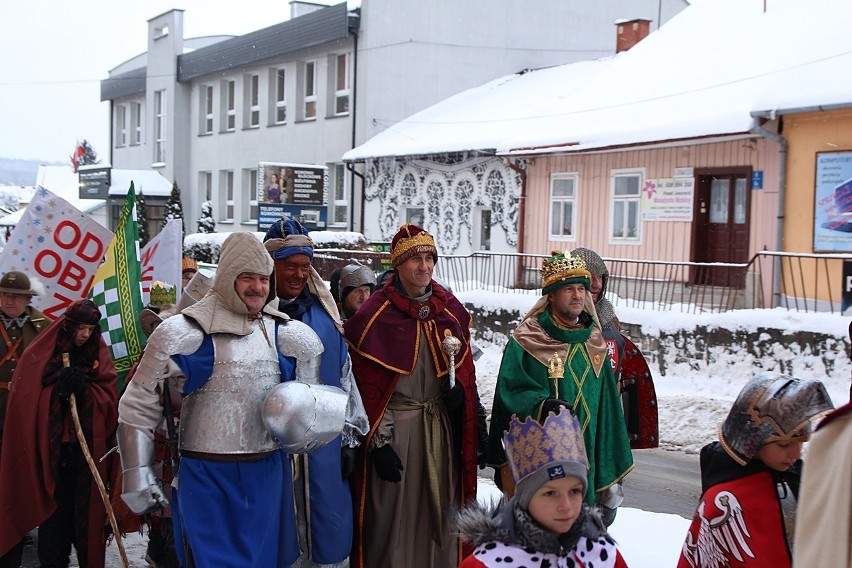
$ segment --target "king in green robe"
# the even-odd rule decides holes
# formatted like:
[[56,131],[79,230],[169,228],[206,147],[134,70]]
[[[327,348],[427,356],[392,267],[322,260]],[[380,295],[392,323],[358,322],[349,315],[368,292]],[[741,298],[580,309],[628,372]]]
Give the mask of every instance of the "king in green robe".
[[[618,389],[590,295],[586,293],[582,311],[575,322],[568,323],[552,312],[548,294],[569,283],[581,282],[585,285],[587,272],[581,260],[560,253],[542,268],[544,297],[539,300],[517,328],[505,349],[497,381],[492,411],[487,456],[488,463],[499,470],[507,463],[501,439],[513,414],[522,420],[531,416],[542,422],[547,409],[546,401],[560,400],[571,405],[580,423],[590,467],[585,502],[594,506],[597,493],[607,490],[627,475],[634,466]],[[566,265],[566,256],[571,260]]]

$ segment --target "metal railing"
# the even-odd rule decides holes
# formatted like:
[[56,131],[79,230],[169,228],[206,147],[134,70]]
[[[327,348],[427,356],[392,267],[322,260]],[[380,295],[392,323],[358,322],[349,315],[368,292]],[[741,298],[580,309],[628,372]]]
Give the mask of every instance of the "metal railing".
[[[606,295],[615,306],[626,306],[663,311],[676,311],[698,313],[716,313],[739,309],[782,307],[793,311],[842,313],[843,263],[852,260],[852,254],[819,254],[760,251],[747,263],[710,263],[604,258],[610,274]],[[469,255],[442,255],[435,269],[435,277],[449,284],[457,293],[483,290],[508,293],[527,293],[540,287],[539,268],[547,255],[512,253],[477,252]],[[334,269],[353,261],[367,265],[378,274],[390,268],[390,253],[354,250],[323,249],[315,251],[314,267],[327,278]]]

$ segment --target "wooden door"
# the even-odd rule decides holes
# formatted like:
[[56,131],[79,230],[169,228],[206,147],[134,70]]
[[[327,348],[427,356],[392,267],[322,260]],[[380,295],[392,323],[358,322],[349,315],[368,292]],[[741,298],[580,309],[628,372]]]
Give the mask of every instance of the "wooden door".
[[[737,171],[697,172],[693,234],[693,262],[744,263],[748,262],[750,217],[749,196],[750,169]],[[745,270],[722,267],[704,267],[693,269],[691,279],[694,284],[740,288],[745,287]]]

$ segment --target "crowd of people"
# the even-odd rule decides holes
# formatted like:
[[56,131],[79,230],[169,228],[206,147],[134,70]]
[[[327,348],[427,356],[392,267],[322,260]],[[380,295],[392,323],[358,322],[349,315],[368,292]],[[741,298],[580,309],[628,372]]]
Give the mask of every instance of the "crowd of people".
[[[488,427],[477,387],[470,313],[447,286],[432,276],[440,257],[433,236],[418,225],[404,224],[390,242],[390,270],[380,278],[368,267],[353,262],[323,276],[313,267],[314,244],[303,225],[286,217],[271,225],[262,242],[250,233],[234,233],[223,242],[215,278],[203,277],[193,259],[183,259],[183,297],[176,306],[148,305],[139,316],[148,341],[123,393],[118,393],[115,369],[99,330],[101,311],[91,300],[77,300],[53,323],[29,303],[38,291],[27,274],[11,271],[0,278],[0,566],[18,568],[31,531],[38,529],[38,558],[43,568],[66,567],[73,547],[81,567],[103,567],[105,544],[134,523],[116,517],[132,517],[149,528],[148,563],[164,567],[301,567],[346,568],[524,566],[628,566],[608,531],[623,497],[622,482],[634,467],[626,414],[643,411],[626,400],[618,381],[626,342],[605,291],[608,275],[604,261],[592,250],[553,251],[541,266],[541,297],[516,328],[503,354]],[[801,448],[816,422],[833,409],[822,383],[768,372],[747,383],[713,441],[701,452],[702,492],[678,567],[789,566],[800,556],[801,524],[794,523],[797,507],[814,525],[821,522],[819,505],[835,504],[819,484],[824,476],[848,481],[849,465],[830,458],[834,441],[849,439],[849,407],[836,411],[814,448],[814,469],[802,468]],[[850,529],[847,523],[822,523],[839,543],[829,555],[809,533],[808,555],[824,566],[850,553],[839,544]],[[491,465],[505,500],[488,506],[476,502],[477,470]],[[813,503],[798,508],[800,493]]]

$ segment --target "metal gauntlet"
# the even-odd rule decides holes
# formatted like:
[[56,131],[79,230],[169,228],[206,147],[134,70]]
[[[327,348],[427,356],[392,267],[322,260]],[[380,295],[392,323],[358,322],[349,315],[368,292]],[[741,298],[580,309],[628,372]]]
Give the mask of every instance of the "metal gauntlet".
[[154,444],[153,440],[142,431],[125,424],[119,424],[117,431],[118,442],[123,472],[123,484],[121,497],[134,514],[143,514],[155,508],[168,506],[168,502],[157,480],[152,467],[153,462]]

